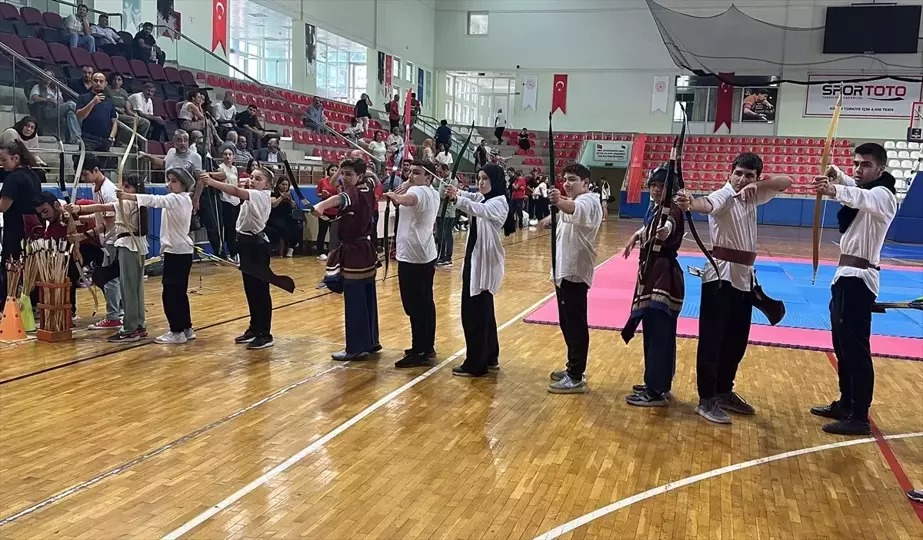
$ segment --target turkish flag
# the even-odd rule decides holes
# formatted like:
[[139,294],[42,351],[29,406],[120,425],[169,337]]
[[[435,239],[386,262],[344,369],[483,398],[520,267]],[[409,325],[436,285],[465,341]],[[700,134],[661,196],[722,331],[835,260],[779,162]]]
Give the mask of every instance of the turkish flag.
[[640,203],[643,179],[643,161],[646,143],[646,134],[642,133],[635,137],[633,142],[628,173],[627,200],[628,203]]
[[566,115],[567,88],[568,82],[568,74],[555,74],[554,77],[552,101],[552,105],[551,112],[553,113],[559,109]]
[[[722,126],[726,124],[729,132],[731,130],[732,122],[733,101],[734,85],[724,82],[719,83],[718,91],[715,122],[713,132],[717,132]],[[735,73],[719,73],[719,78],[723,81],[734,80]]]
[[227,53],[226,47],[227,39],[227,35],[228,19],[227,14],[228,0],[213,0],[213,28],[211,49],[213,53],[219,45],[226,56]]

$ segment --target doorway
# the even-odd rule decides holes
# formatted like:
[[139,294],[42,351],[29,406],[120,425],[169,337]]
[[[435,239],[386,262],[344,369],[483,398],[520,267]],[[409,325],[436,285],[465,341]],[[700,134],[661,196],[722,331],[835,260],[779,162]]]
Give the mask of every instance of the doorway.
[[604,218],[611,216],[619,216],[620,208],[622,186],[627,172],[627,168],[601,167],[590,167],[592,188],[599,195],[603,181],[609,183],[609,200],[604,202],[604,208],[606,211]]

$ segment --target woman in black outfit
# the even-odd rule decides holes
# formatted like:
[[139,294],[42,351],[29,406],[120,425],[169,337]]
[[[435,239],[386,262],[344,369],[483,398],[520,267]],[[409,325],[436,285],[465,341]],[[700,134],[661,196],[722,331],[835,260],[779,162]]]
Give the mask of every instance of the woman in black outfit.
[[296,219],[296,212],[303,217],[303,213],[297,206],[290,189],[291,185],[287,177],[282,176],[277,180],[271,196],[272,202],[272,208],[266,229],[267,235],[272,243],[276,243],[281,239],[284,243],[284,247],[280,249],[280,255],[292,258],[295,248],[302,244],[303,236],[303,221]]
[[40,195],[40,183],[32,168],[37,165],[35,158],[20,140],[0,144],[0,165],[5,173],[0,194],[0,210],[4,215],[4,227],[2,231],[2,256],[0,256],[0,281],[2,285],[0,289],[0,306],[5,301],[7,294],[5,263],[11,259],[18,258],[22,252],[22,242],[29,230],[39,224],[34,205],[34,199]]
[[364,137],[369,128],[369,123],[371,119],[371,114],[369,109],[372,104],[371,100],[367,94],[363,93],[355,105],[354,114],[362,130],[363,136]]
[[520,133],[518,139],[518,144],[520,149],[524,151],[528,151],[531,147],[531,143],[529,138],[529,134],[527,130],[523,128]]

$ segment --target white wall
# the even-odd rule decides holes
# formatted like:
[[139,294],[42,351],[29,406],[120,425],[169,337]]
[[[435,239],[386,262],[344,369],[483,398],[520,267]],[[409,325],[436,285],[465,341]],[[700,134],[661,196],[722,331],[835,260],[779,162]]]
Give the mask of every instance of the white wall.
[[[672,113],[649,113],[653,75],[682,75],[669,56],[646,2],[639,0],[438,0],[436,22],[436,65],[440,71],[515,72],[521,85],[524,74],[539,74],[538,111],[522,111],[519,99],[510,117],[514,126],[545,130],[551,102],[553,73],[567,73],[569,78],[567,115],[556,115],[555,127],[562,130],[600,130],[670,132]],[[846,5],[845,1],[833,0],[737,0],[733,3],[747,15],[776,24],[804,27],[823,26],[825,5]],[[805,88],[788,84],[780,90],[779,120],[772,129],[781,135],[824,135],[830,120],[822,118],[802,118]],[[855,137],[903,137],[906,121],[843,119],[840,134]],[[795,36],[785,38],[786,57],[800,56],[800,63],[830,59],[820,53],[821,44],[816,35],[809,40]],[[730,7],[730,0],[661,0],[662,4],[699,16],[715,15]],[[489,36],[466,36],[467,11],[489,11]],[[868,58],[836,63],[838,73],[876,73],[876,63]],[[921,56],[893,55],[882,59],[899,63],[923,66]],[[439,111],[444,105],[444,81],[438,80]],[[806,73],[786,68],[782,76],[806,78]],[[901,4],[919,3],[923,0],[902,0]]]

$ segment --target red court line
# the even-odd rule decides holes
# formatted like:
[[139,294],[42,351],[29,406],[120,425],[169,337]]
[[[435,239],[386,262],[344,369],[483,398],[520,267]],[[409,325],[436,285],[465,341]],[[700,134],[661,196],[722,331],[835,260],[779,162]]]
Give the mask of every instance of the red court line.
[[[888,440],[884,438],[880,430],[870,415],[870,420],[872,435],[876,439],[876,443],[882,453],[884,458],[899,484],[901,488],[904,492],[911,490],[913,486],[896,456]],[[923,521],[923,505],[915,503],[907,499],[913,509],[922,523]],[[830,352],[826,352],[827,357],[835,371],[838,371],[838,364],[835,355]]]

